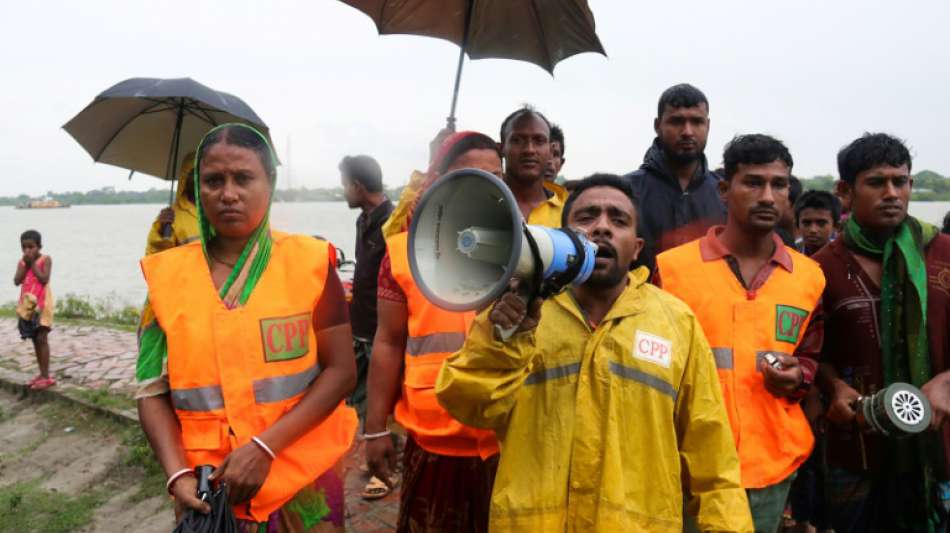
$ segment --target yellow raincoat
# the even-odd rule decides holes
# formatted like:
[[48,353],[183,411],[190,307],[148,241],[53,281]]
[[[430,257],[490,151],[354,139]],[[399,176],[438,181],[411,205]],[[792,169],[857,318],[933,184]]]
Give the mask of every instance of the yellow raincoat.
[[156,219],[152,226],[148,236],[145,255],[150,255],[165,250],[179,246],[200,238],[196,207],[194,203],[187,198],[186,188],[194,167],[194,152],[184,158],[176,189],[176,197],[172,207],[175,213],[172,236],[168,238],[164,238],[161,233],[161,223]]
[[596,329],[592,328],[569,291],[544,302],[541,322],[536,331],[515,335],[507,344],[495,340],[485,311],[476,319],[462,349],[447,360],[435,385],[439,401],[458,420],[471,426],[495,429],[501,444],[501,458],[493,490],[490,527],[493,532],[681,532],[685,490],[688,513],[696,518],[700,531],[752,531],[752,523],[745,492],[740,485],[740,470],[710,348],[696,318],[684,303],[646,282],[648,272],[642,268],[630,274],[628,286]]

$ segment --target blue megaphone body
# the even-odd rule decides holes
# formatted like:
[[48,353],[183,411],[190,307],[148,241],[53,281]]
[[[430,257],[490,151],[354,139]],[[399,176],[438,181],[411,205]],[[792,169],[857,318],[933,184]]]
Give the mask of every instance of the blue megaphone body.
[[410,226],[408,242],[410,266],[414,281],[428,300],[439,307],[453,311],[464,311],[484,308],[507,291],[511,278],[519,279],[530,291],[529,296],[549,297],[568,286],[581,284],[589,278],[593,270],[597,247],[583,235],[567,228],[552,228],[525,224],[516,200],[506,185],[494,175],[475,169],[461,169],[442,176],[420,199]]

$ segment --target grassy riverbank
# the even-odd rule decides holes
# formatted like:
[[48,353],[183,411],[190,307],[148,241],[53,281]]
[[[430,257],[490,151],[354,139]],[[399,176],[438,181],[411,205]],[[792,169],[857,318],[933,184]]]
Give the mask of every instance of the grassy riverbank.
[[[57,297],[54,316],[54,324],[59,323],[69,325],[94,326],[133,332],[136,331],[142,310],[134,306],[115,306],[107,300],[94,300],[90,298],[68,294],[62,297]],[[11,318],[16,318],[15,302],[8,302],[0,306],[0,317]]]

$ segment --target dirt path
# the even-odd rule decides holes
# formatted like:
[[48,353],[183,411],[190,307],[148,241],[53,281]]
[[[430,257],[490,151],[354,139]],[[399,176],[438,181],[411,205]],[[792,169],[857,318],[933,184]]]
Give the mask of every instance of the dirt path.
[[36,403],[28,399],[21,399],[6,390],[0,390],[0,531],[36,532],[53,533],[62,531],[168,533],[174,526],[167,499],[160,496],[142,497],[156,493],[145,490],[142,484],[148,477],[140,468],[128,466],[131,448],[127,441],[128,430],[113,422],[96,419],[78,409],[58,402]]

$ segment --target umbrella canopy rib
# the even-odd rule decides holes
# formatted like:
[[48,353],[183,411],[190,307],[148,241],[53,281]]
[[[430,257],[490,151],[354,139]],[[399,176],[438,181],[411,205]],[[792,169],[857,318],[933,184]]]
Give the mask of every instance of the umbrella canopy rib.
[[540,44],[544,50],[544,55],[547,60],[547,65],[544,67],[553,78],[555,65],[550,61],[552,57],[549,49],[546,35],[544,25],[541,19],[540,12],[537,4],[537,0],[531,0],[532,10],[535,22],[537,23]]
[[[121,132],[133,122],[134,120],[143,113],[139,112],[129,117],[111,136],[107,142],[103,144],[102,148],[98,152],[94,158],[94,161],[98,161],[102,156],[102,155],[109,146],[118,136]],[[145,112],[152,109],[161,103],[156,103],[151,106],[146,108]],[[100,103],[106,100],[99,100]]]

